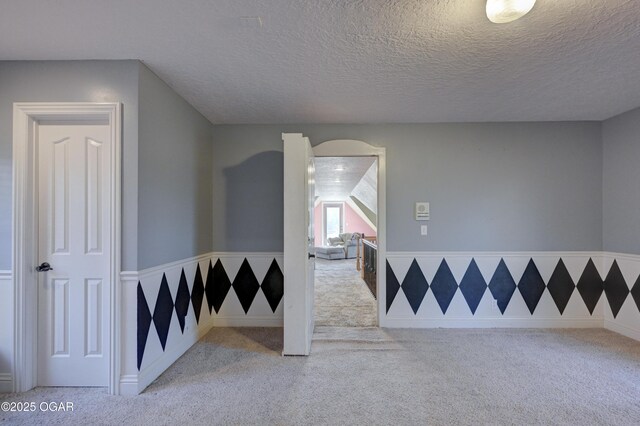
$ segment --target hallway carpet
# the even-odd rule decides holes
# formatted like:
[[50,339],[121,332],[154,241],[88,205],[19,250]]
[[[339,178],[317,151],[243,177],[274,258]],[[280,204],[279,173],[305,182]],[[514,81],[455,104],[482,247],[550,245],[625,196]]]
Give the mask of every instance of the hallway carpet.
[[319,327],[315,334],[311,357],[281,357],[282,328],[216,328],[192,348],[142,394],[136,397],[108,396],[103,389],[39,388],[20,395],[0,395],[0,402],[74,402],[74,412],[0,412],[0,423],[12,424],[199,425],[315,425],[338,424],[371,425],[479,425],[519,425],[550,424],[575,425],[637,425],[640,419],[640,343],[602,329],[562,330],[525,330],[503,329],[464,330],[429,329],[425,330]]
[[315,317],[315,324],[319,326],[365,327],[373,327],[377,325],[377,302],[356,269],[356,259],[334,260],[316,259],[315,282],[315,297],[314,301]]

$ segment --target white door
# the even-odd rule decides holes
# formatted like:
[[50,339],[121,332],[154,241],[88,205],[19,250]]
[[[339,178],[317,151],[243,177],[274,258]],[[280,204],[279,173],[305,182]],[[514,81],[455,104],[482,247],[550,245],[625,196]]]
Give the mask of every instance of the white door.
[[315,264],[313,219],[315,191],[315,169],[313,159],[313,153],[309,140],[301,134],[283,134],[284,150],[284,351],[284,355],[309,355],[314,325],[313,301],[314,293],[314,274]]
[[39,262],[48,263],[53,270],[46,271],[46,264],[39,274],[38,287],[38,354],[37,385],[42,386],[108,386],[109,355],[108,324],[104,319],[109,310],[109,295],[112,278],[110,274],[110,169],[110,127],[105,124],[39,124],[38,129],[38,167]]

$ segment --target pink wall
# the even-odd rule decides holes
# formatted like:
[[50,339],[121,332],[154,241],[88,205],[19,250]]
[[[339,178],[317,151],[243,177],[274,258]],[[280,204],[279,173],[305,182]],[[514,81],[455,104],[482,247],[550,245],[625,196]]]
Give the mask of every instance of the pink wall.
[[[344,211],[345,215],[345,232],[351,232],[349,233],[358,232],[363,233],[367,236],[373,236],[377,235],[375,231],[346,203],[344,203],[345,209]],[[314,214],[314,223],[315,245],[318,246],[322,245],[322,202],[315,207]]]
[[345,202],[345,232],[358,232],[363,233],[367,236],[375,236],[376,232],[347,204]]

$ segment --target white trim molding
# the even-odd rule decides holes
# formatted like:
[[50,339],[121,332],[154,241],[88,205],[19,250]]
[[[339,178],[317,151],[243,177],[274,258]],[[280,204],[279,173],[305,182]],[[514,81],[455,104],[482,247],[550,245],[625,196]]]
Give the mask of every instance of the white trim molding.
[[603,328],[603,318],[537,318],[533,319],[524,317],[520,318],[445,318],[401,318],[397,318],[386,319],[387,327],[392,328],[551,328]]
[[386,253],[388,258],[394,258],[413,257],[411,258],[434,256],[432,257],[459,258],[503,257],[561,257],[565,258],[572,257],[592,257],[594,260],[599,259],[603,256],[603,252],[593,251],[568,251],[564,252],[556,251],[507,251],[503,252],[493,251],[422,251],[418,252],[414,251],[394,251]]
[[213,320],[213,327],[271,327],[276,328],[283,327],[283,317],[263,316],[247,316],[243,317],[239,316],[215,316]]
[[14,391],[26,391],[36,386],[37,352],[37,280],[33,267],[37,262],[38,230],[37,223],[37,151],[36,147],[37,129],[39,123],[49,121],[80,122],[90,120],[104,121],[110,126],[111,156],[110,206],[111,212],[110,235],[111,242],[110,263],[111,281],[108,318],[109,328],[109,393],[118,394],[120,338],[119,306],[118,301],[120,296],[118,282],[120,270],[121,242],[121,206],[121,103],[14,103],[13,110],[13,198],[12,264],[14,288],[13,372],[14,382]]
[[13,392],[13,378],[11,373],[0,373],[0,393],[9,393]]
[[631,327],[620,323],[613,320],[604,320],[604,328],[635,340],[640,341],[640,329]]

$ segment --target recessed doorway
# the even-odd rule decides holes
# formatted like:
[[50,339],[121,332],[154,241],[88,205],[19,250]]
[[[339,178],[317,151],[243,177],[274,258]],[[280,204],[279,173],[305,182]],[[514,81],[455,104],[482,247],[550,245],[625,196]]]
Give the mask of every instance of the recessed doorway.
[[351,327],[374,327],[378,325],[375,274],[371,274],[371,265],[374,260],[377,237],[377,216],[378,194],[377,190],[378,160],[376,156],[354,156],[350,157],[315,157],[315,199],[314,224],[316,247],[316,262],[314,290],[315,322],[316,326]]

